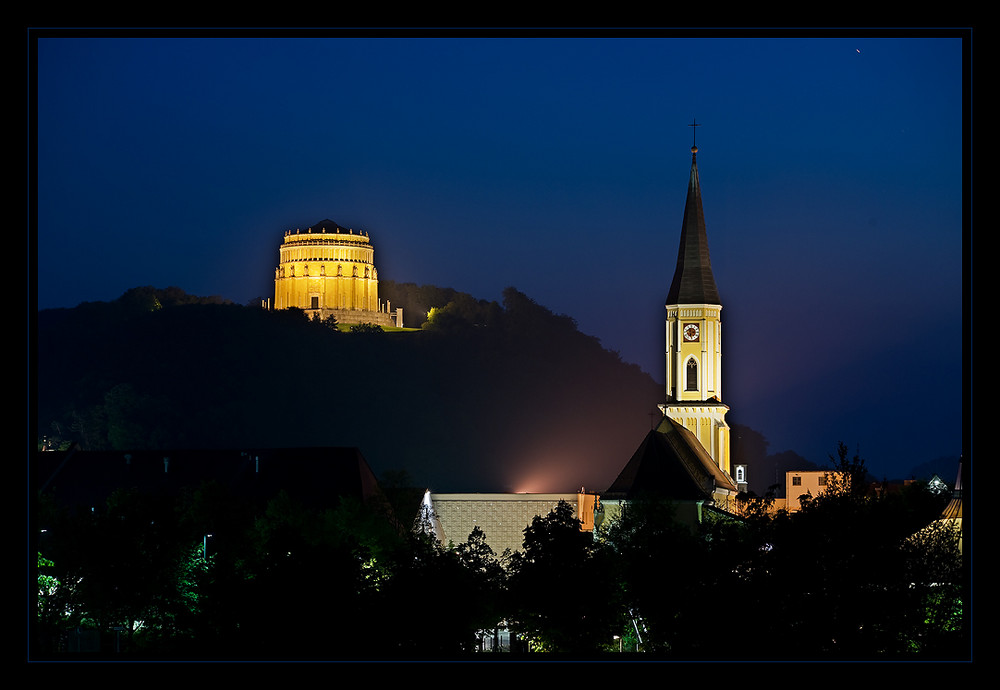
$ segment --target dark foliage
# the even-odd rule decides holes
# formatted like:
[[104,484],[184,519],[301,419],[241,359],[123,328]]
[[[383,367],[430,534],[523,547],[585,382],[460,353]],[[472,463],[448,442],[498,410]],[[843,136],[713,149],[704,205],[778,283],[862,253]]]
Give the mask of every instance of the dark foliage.
[[650,496],[630,503],[607,530],[606,543],[614,552],[623,603],[638,623],[646,650],[668,659],[771,660],[919,660],[968,658],[964,568],[955,532],[935,521],[946,501],[915,484],[898,493],[874,493],[865,478],[865,461],[840,446],[827,492],[809,501],[799,513],[770,512],[770,499],[743,500],[742,516],[711,515],[694,531],[673,522],[671,504]]
[[647,495],[625,505],[617,519],[613,521],[605,535],[605,544],[613,551],[619,594],[628,617],[621,634],[635,633],[644,650],[656,654],[674,654],[683,658],[697,651],[715,635],[704,638],[706,626],[714,626],[699,603],[710,597],[714,587],[707,582],[714,574],[708,569],[709,555],[707,543],[696,536],[691,529],[675,520],[675,507],[670,501]]
[[404,326],[414,328],[419,328],[427,321],[430,311],[434,308],[441,308],[456,300],[465,301],[476,301],[471,296],[451,288],[442,288],[431,285],[417,285],[413,283],[400,283],[389,280],[380,280],[379,285],[380,298],[386,300],[392,309],[403,308]]
[[174,499],[131,491],[114,493],[96,510],[56,508],[45,496],[39,498],[38,524],[47,525],[39,544],[39,595],[33,630],[31,658],[68,658],[64,631],[77,628],[100,631],[102,643],[97,655],[124,659],[291,660],[389,658],[449,658],[474,651],[479,630],[495,626],[502,616],[499,606],[504,574],[479,531],[472,534],[468,542],[450,550],[420,534],[397,530],[380,504],[365,506],[349,497],[326,509],[309,508],[284,491],[264,504],[251,504],[210,482]]
[[537,516],[524,531],[523,551],[514,554],[510,564],[508,601],[512,628],[528,641],[532,650],[566,654],[576,657],[585,657],[601,650],[608,644],[621,612],[615,593],[609,552],[594,541],[592,535],[581,530],[573,508],[562,500],[546,517]]
[[[208,483],[175,500],[123,490],[79,511],[35,497],[39,592],[32,642],[35,655],[57,654],[68,628],[91,627],[103,631],[103,652],[111,654],[113,640],[132,658],[448,658],[470,653],[479,633],[505,619],[535,647],[584,658],[609,649],[615,634],[650,653],[673,659],[956,659],[968,655],[966,569],[951,531],[931,525],[946,501],[914,485],[900,493],[871,493],[862,459],[840,446],[827,492],[791,515],[745,501],[741,517],[720,516],[693,530],[673,520],[673,506],[652,496],[632,502],[599,542],[583,532],[565,503],[525,529],[524,550],[503,569],[478,531],[460,546],[442,545],[408,530],[419,494],[406,472],[384,473],[385,504],[365,506],[349,498],[324,509],[308,508],[286,493],[257,506]],[[502,306],[443,290],[425,290],[431,321],[418,333],[341,333],[294,310],[272,312],[186,296],[177,289],[138,288],[115,302],[38,313],[38,434],[78,440],[84,448],[358,446],[376,469],[402,467],[439,490],[501,487],[545,456],[554,474],[606,487],[647,427],[646,413],[661,393],[650,378],[577,330],[572,318],[553,314],[513,288],[505,291]],[[766,442],[748,430],[734,436],[734,454],[754,463],[766,458]],[[569,462],[551,461],[537,449],[561,448]],[[503,468],[511,474],[473,474],[480,468]]]
[[[659,388],[651,378],[578,331],[570,318],[557,316],[512,289],[505,292],[505,305],[481,302],[457,293],[425,331],[404,333],[340,333],[293,310],[273,311],[140,291],[116,303],[83,305],[73,310],[46,310],[38,313],[37,364],[37,427],[39,437],[78,441],[83,449],[127,449],[317,446],[358,446],[374,469],[403,468],[437,490],[494,490],[506,488],[527,467],[553,462],[549,475],[565,475],[568,486],[552,486],[553,491],[609,484],[648,423],[647,414],[659,398]],[[562,456],[548,450],[564,448]]]
[[622,649],[643,651],[643,657],[683,660],[919,660],[968,658],[966,575],[953,533],[933,523],[943,500],[915,484],[902,493],[875,495],[839,485],[791,516],[748,500],[742,518],[712,513],[697,529],[676,522],[672,503],[650,495],[630,502],[597,540],[580,530],[573,509],[564,502],[525,528],[523,550],[501,564],[477,528],[462,545],[442,545],[424,534],[398,529],[388,502],[365,505],[348,497],[327,508],[308,507],[286,492],[257,505],[212,482],[173,498],[120,490],[93,507],[58,507],[42,494],[36,501],[39,594],[32,640],[32,658],[65,658],[66,630],[91,629],[102,632],[101,655],[133,659],[461,659],[475,650],[480,636],[505,620],[531,651],[588,659]]

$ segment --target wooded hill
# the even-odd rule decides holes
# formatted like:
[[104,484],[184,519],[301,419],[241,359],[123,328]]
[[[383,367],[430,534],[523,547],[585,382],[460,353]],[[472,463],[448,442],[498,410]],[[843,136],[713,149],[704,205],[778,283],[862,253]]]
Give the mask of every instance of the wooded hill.
[[37,312],[36,434],[58,444],[76,440],[84,449],[255,448],[314,446],[357,446],[377,474],[405,469],[414,482],[437,491],[546,491],[605,490],[644,437],[662,392],[651,377],[578,330],[572,317],[554,314],[512,287],[504,291],[502,303],[484,301],[450,289],[384,282],[379,291],[403,310],[408,326],[419,326],[422,315],[431,314],[419,332],[341,332],[309,319],[299,310],[271,311],[188,295],[178,289],[134,288],[115,301]]

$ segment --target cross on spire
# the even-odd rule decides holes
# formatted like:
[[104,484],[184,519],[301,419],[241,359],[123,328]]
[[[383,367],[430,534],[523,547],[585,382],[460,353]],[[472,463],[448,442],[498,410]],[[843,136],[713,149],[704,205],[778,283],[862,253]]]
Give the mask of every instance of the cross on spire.
[[[689,124],[690,127],[695,128],[699,126],[701,126],[696,123],[696,119],[693,118],[693,120],[692,124]],[[696,131],[697,130],[693,129],[693,146],[696,146]]]

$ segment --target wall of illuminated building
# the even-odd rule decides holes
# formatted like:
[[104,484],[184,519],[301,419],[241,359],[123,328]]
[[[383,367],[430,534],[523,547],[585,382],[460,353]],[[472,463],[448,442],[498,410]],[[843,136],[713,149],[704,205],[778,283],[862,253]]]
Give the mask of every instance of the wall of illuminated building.
[[279,264],[275,271],[275,288],[274,309],[300,308],[309,316],[324,319],[332,315],[342,324],[371,323],[386,326],[394,325],[386,307],[378,299],[378,275],[374,260],[374,249],[367,234],[335,226],[286,231],[279,252]]

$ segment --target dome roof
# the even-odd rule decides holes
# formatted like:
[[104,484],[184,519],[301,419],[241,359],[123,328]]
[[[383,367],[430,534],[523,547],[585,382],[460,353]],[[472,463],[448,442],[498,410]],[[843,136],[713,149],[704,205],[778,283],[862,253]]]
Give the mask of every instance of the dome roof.
[[310,226],[313,231],[330,232],[335,233],[342,232],[346,233],[351,232],[350,230],[329,219],[325,219],[315,223]]

